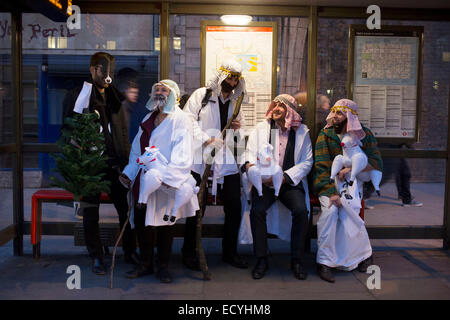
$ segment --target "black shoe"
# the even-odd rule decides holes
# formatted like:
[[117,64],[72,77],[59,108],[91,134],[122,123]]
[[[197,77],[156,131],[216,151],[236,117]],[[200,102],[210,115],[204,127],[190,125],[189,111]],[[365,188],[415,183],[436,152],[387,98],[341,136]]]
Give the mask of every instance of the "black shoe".
[[167,268],[163,268],[159,270],[157,275],[160,280],[161,283],[171,283],[173,281],[172,277]]
[[124,255],[124,259],[127,264],[130,264],[137,265],[141,262],[139,262],[139,258],[136,252],[134,252],[130,254],[129,253],[125,253]]
[[191,270],[196,271],[201,271],[198,258],[195,256],[183,256],[182,258],[182,262],[185,267]]
[[154,273],[153,266],[149,265],[138,264],[133,270],[126,272],[126,277],[130,279],[133,279],[141,277],[148,275],[150,275]]
[[373,256],[370,256],[370,257],[364,260],[360,263],[359,263],[358,267],[358,271],[364,273],[366,273],[369,266],[373,264]]
[[222,258],[223,262],[227,263],[237,268],[245,269],[248,268],[248,263],[244,260],[240,256],[236,254],[231,257],[223,256]]
[[135,205],[136,209],[143,211],[146,211],[147,204],[145,203],[138,203]]
[[252,272],[252,275],[253,279],[257,280],[263,278],[265,274],[265,273],[268,269],[268,263],[267,258],[258,258],[258,260]]
[[93,273],[94,273],[97,275],[106,275],[107,271],[106,272],[106,267],[102,260],[97,258],[95,258],[94,260],[93,258],[92,269]]
[[322,264],[318,264],[318,273],[321,279],[322,279],[328,282],[334,283],[335,281],[335,279],[331,271],[331,270],[332,269],[327,266]]
[[305,269],[301,263],[299,262],[293,261],[291,264],[291,269],[295,278],[296,278],[299,280],[306,280],[307,276],[307,273]]

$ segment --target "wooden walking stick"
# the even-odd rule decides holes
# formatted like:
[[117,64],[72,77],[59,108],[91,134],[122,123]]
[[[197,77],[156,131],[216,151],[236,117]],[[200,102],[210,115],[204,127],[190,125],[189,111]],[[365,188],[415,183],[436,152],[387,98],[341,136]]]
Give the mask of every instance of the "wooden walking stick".
[[[212,164],[214,160],[215,154],[215,147],[209,156],[208,156],[200,185],[200,189],[198,193],[198,199],[200,210],[197,211],[196,215],[197,219],[196,230],[196,249],[199,261],[199,266],[203,274],[203,280],[211,280],[211,273],[209,272],[204,251],[202,245],[202,218],[206,207],[204,194],[206,190],[208,178],[211,170]],[[231,117],[228,121],[221,133],[222,140],[225,136],[226,130],[230,128],[232,123],[236,118],[239,113],[242,102],[244,95],[242,92],[237,101],[235,106],[234,111]]]
[[111,268],[110,283],[110,288],[113,289],[113,280],[114,268],[116,251],[119,243],[123,236],[123,235],[128,223],[129,223],[129,214],[117,239],[115,244],[113,252]]
[[111,268],[110,269],[111,273],[110,278],[110,288],[113,289],[113,278],[115,261],[115,257],[118,245],[120,242],[122,238],[126,228],[129,222],[130,216],[130,212],[131,210],[129,206],[127,214],[127,218],[117,239],[115,244],[113,252]]

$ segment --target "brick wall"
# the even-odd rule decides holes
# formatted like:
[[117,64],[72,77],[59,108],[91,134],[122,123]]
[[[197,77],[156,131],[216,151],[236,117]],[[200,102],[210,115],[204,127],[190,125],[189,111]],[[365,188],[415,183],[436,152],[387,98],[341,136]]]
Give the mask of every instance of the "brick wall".
[[219,16],[178,15],[170,17],[170,31],[171,37],[177,37],[181,38],[181,50],[175,50],[171,46],[170,55],[170,78],[177,82],[181,92],[190,94],[195,90],[200,87],[200,75],[201,53],[201,20],[219,20]]

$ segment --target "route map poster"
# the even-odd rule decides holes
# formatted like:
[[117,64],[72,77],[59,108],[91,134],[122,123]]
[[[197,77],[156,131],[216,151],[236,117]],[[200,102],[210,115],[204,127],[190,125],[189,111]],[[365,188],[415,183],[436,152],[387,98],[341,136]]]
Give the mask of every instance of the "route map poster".
[[245,26],[235,26],[225,25],[219,21],[202,21],[202,87],[212,77],[223,61],[229,58],[233,58],[241,63],[246,85],[248,96],[248,102],[242,104],[241,109],[243,113],[245,124],[243,128],[247,130],[255,127],[257,123],[265,119],[265,113],[268,104],[274,96],[276,87],[276,70],[274,61],[276,61],[276,23],[272,22],[255,22]]
[[352,67],[353,73],[351,77],[353,92],[353,99],[359,106],[358,117],[363,124],[369,127],[377,138],[400,138],[413,139],[417,138],[418,110],[418,89],[420,57],[420,30],[407,31],[409,27],[397,27],[385,26],[380,30],[353,30],[352,37],[353,58]]

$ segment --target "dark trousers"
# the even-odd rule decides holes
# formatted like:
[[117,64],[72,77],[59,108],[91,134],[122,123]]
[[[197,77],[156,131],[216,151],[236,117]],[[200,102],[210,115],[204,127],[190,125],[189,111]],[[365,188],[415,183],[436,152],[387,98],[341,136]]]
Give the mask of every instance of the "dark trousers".
[[[278,198],[291,212],[292,218],[291,241],[291,258],[301,262],[304,255],[305,247],[305,242],[308,230],[308,213],[305,201],[305,190],[301,187],[294,187],[286,183],[281,186]],[[274,195],[275,190],[263,185],[263,196],[259,197],[255,188],[252,188],[252,205],[250,213],[250,218],[253,240],[255,257],[259,258],[264,258],[268,255],[267,235],[266,212],[277,199]]]
[[[237,254],[237,248],[238,236],[241,218],[241,201],[240,196],[241,192],[240,187],[240,174],[235,174],[233,175],[225,176],[223,185],[219,190],[218,195],[221,199],[224,205],[224,212],[225,216],[224,227],[224,234],[222,242],[222,255],[226,257],[231,257]],[[187,257],[194,257],[196,254],[196,217],[190,217],[186,219],[186,224],[183,248],[182,251],[183,255]],[[201,181],[200,175],[194,172],[191,172],[197,183],[198,186]],[[206,200],[207,194],[207,190],[205,190],[204,196]]]
[[[380,185],[381,186],[395,174],[395,179],[398,195],[402,200],[403,203],[411,203],[412,197],[410,190],[410,186],[411,172],[406,159],[402,158],[387,158],[383,160],[383,176]],[[364,198],[369,199],[374,190],[372,183],[370,181],[364,184]]]
[[157,248],[157,265],[159,269],[163,269],[168,268],[173,240],[175,227],[174,225],[168,226],[145,226],[146,209],[140,209],[135,208],[134,213],[134,217],[135,229],[140,249],[140,259],[143,264],[147,266],[153,266],[154,251],[155,243]]
[[[88,207],[83,209],[83,223],[86,246],[91,258],[103,258],[103,253],[99,229],[99,213],[100,195],[89,197],[84,197],[83,202],[88,202]],[[127,196],[128,191],[119,181],[119,172],[112,169],[107,169],[105,179],[111,181],[109,197],[112,200],[119,217],[120,228],[122,228],[127,218],[128,209]],[[129,224],[128,224],[123,235],[122,246],[125,254],[130,254],[136,251],[136,237]]]
[[399,162],[400,162],[396,176],[396,185],[398,193],[398,196],[401,198],[403,203],[410,203],[412,199],[411,193],[410,190],[410,186],[411,172],[406,160],[407,159],[401,158]]

